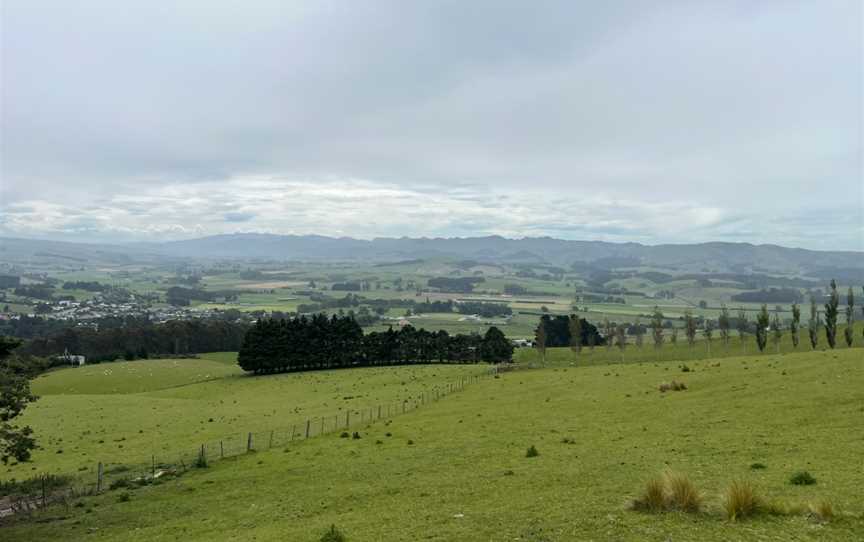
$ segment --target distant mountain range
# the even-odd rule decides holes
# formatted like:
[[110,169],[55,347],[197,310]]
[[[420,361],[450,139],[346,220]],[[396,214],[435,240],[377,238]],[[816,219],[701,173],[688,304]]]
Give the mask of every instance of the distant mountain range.
[[240,259],[244,260],[371,261],[376,262],[443,258],[470,259],[480,262],[545,265],[566,267],[584,265],[609,268],[639,266],[663,267],[693,272],[712,271],[807,273],[815,277],[840,272],[851,272],[858,277],[864,269],[864,252],[842,251],[818,251],[769,245],[717,242],[690,244],[643,245],[638,243],[620,243],[562,240],[547,237],[512,239],[496,236],[461,238],[380,238],[365,240],[343,237],[337,238],[313,235],[281,235],[248,233],[211,236],[188,240],[153,243],[109,244],[91,244],[8,238],[0,238],[0,260],[27,258],[55,258],[71,262],[101,261],[117,263],[170,259]]

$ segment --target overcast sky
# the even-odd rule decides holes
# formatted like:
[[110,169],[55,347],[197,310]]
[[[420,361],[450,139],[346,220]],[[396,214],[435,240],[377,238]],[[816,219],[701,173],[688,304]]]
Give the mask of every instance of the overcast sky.
[[862,146],[862,3],[858,1],[583,2],[433,1],[78,1],[2,0],[0,235],[97,241],[160,240],[242,231],[354,236],[461,236],[494,234],[644,242],[748,241],[814,248],[864,250],[864,186]]

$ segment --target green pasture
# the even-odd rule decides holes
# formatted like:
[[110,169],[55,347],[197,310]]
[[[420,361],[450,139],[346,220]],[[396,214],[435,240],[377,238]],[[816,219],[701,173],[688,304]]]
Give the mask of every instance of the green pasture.
[[[361,439],[344,439],[335,434],[218,462],[157,485],[110,491],[67,508],[60,507],[0,529],[3,540],[209,541],[213,540],[316,541],[334,524],[353,542],[419,540],[446,541],[564,541],[587,540],[646,541],[688,540],[843,541],[861,539],[864,534],[864,504],[861,500],[864,399],[864,349],[737,357],[694,361],[684,373],[675,363],[633,363],[617,366],[562,367],[508,372],[469,386],[466,390],[404,416],[359,428]],[[701,513],[645,513],[628,510],[626,503],[639,494],[646,479],[668,468],[687,474],[704,496]],[[821,524],[803,515],[761,515],[731,523],[721,512],[721,493],[732,480],[749,480],[767,503],[803,506],[826,498],[836,510],[833,520]],[[271,385],[283,377],[245,379],[274,403]],[[818,481],[814,486],[790,485],[790,475],[805,469]],[[657,385],[675,379],[686,383],[686,391],[660,393]],[[306,388],[319,388],[318,401],[335,401],[323,384],[306,383]],[[212,386],[213,382],[175,389],[191,393]],[[226,413],[237,416],[246,408],[241,400]],[[535,446],[540,455],[526,458],[527,447]],[[190,431],[203,424],[188,420]],[[398,375],[402,368],[383,370]]]
[[148,461],[154,456],[170,461],[206,442],[253,432],[285,429],[312,419],[342,415],[383,404],[415,399],[422,391],[436,389],[465,375],[481,373],[485,367],[477,365],[424,365],[384,368],[347,369],[255,377],[246,375],[232,361],[236,353],[202,354],[200,359],[145,360],[99,364],[52,371],[36,379],[31,388],[41,399],[29,406],[19,422],[33,427],[41,448],[34,453],[32,462],[0,467],[0,480],[19,479],[38,473],[71,473],[92,471],[97,463],[124,464]]

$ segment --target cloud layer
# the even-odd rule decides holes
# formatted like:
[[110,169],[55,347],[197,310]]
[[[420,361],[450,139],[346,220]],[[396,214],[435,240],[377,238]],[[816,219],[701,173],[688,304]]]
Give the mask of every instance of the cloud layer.
[[495,2],[256,2],[252,5],[201,1],[176,3],[87,1],[70,3],[12,0],[2,3],[2,163],[0,169],[0,234],[105,239],[175,238],[231,231],[311,232],[335,235],[536,235],[649,242],[735,240],[828,248],[864,249],[864,180],[862,176],[862,8],[859,2],[668,2],[653,6],[643,3]]

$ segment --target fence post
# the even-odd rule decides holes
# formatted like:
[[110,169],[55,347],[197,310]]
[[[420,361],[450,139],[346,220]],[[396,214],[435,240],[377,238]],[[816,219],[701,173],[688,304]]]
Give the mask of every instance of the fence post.
[[305,437],[307,440],[310,436],[310,433],[311,421],[307,419],[306,426]]
[[206,466],[206,457],[205,446],[203,443],[200,448],[198,463],[198,467],[202,467]]
[[273,440],[274,432],[272,429],[270,433],[269,444],[268,449],[273,447]]
[[319,434],[324,434],[325,430],[325,418],[323,415],[321,418],[321,433]]
[[247,452],[250,451],[251,451],[252,447],[252,434],[253,433],[249,432],[247,438]]
[[97,468],[97,493],[101,492],[103,483],[103,479],[104,471],[103,464],[99,461]]
[[382,409],[381,405],[378,405],[378,415],[377,417],[380,421],[381,417],[381,413]]
[[293,425],[292,426],[291,441],[293,441],[295,437],[296,431],[296,424],[295,424]]
[[224,449],[223,442],[224,441],[220,440],[220,458],[224,458]]

